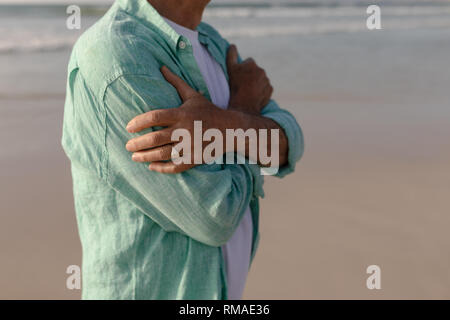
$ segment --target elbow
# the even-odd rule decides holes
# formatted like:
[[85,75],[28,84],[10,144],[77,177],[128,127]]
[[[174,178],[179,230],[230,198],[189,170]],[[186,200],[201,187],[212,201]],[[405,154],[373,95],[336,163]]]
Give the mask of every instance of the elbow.
[[253,191],[251,173],[246,171],[244,172],[242,167],[238,165],[231,165],[228,169],[217,189],[218,200],[205,206],[200,206],[196,212],[196,233],[194,238],[207,245],[215,247],[219,247],[227,243],[233,235],[249,205]]
[[229,226],[218,226],[214,228],[210,228],[206,230],[201,234],[197,235],[198,240],[203,243],[209,246],[216,247],[220,247],[226,244],[231,238],[236,228]]
[[219,247],[224,245],[230,240],[234,233],[241,219],[239,217],[243,216],[243,212],[240,207],[239,210],[225,210],[220,212],[232,212],[235,214],[229,214],[225,216],[218,217],[214,215],[210,216],[206,219],[202,220],[202,225],[199,229],[197,234],[197,238],[203,243],[207,245],[215,247]]

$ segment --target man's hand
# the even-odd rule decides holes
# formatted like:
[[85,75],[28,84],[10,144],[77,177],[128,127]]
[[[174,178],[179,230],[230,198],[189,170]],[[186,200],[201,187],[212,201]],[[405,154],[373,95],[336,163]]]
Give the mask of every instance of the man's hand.
[[252,58],[247,59],[241,63],[238,63],[238,53],[235,45],[231,45],[228,50],[227,57],[227,65],[229,78],[230,94],[229,109],[256,115],[259,115],[261,111],[269,102],[273,92],[273,88],[264,70],[258,66]]
[[[179,173],[187,170],[195,166],[195,152],[203,152],[204,147],[208,145],[210,141],[203,141],[202,150],[195,150],[195,142],[194,121],[202,121],[202,134],[209,129],[217,129],[222,133],[224,149],[222,152],[238,152],[247,158],[249,154],[249,145],[246,139],[245,151],[236,149],[236,142],[231,146],[226,145],[226,129],[241,129],[245,131],[249,129],[264,129],[270,131],[274,129],[280,129],[280,138],[276,145],[277,149],[275,152],[279,153],[279,166],[286,164],[288,148],[287,139],[282,129],[273,120],[257,115],[235,110],[223,110],[213,104],[170,71],[167,67],[163,67],[161,71],[167,81],[176,88],[183,102],[179,108],[153,110],[136,117],[129,122],[126,129],[131,133],[135,133],[151,127],[161,126],[166,128],[131,139],[126,146],[128,151],[133,152],[132,160],[138,162],[151,162],[148,169],[162,173]],[[170,161],[173,156],[172,150],[175,144],[180,141],[172,141],[172,133],[177,129],[183,129],[188,130],[191,139],[191,152],[188,156],[191,160],[189,164]],[[267,141],[267,150],[272,150],[270,137]],[[216,158],[223,154],[214,154]],[[258,133],[258,141],[256,145],[260,146]],[[201,154],[199,159],[204,160]]]
[[[213,104],[164,66],[161,71],[167,81],[173,85],[177,90],[183,102],[179,108],[153,110],[136,117],[129,122],[126,129],[131,133],[139,132],[147,128],[158,126],[162,126],[166,128],[137,137],[128,141],[126,147],[128,151],[133,152],[132,160],[138,162],[151,162],[148,169],[163,173],[178,173],[189,169],[195,166],[194,161],[194,144],[191,140],[192,151],[190,164],[181,163],[177,164],[171,161],[172,157],[172,148],[177,141],[172,141],[172,132],[177,129],[187,129],[190,133],[191,139],[194,139],[194,121],[198,120],[202,122],[203,132],[210,128],[223,128],[225,115],[223,110]],[[204,142],[204,146],[208,144],[210,142]]]

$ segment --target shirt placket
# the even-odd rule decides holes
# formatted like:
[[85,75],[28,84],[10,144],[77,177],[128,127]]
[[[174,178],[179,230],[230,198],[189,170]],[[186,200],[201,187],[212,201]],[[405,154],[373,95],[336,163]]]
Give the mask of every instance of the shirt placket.
[[193,48],[189,40],[185,36],[180,36],[177,46],[177,56],[185,70],[184,75],[189,82],[191,82],[190,85],[201,94],[211,101],[211,97],[205,81],[198,66],[193,53]]

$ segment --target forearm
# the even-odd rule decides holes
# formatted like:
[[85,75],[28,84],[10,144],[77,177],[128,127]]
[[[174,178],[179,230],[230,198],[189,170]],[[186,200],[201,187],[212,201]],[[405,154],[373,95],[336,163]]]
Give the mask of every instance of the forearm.
[[[178,174],[163,174],[149,170],[148,161],[139,163],[133,162],[125,145],[133,135],[136,139],[139,134],[126,132],[127,123],[132,115],[141,116],[142,110],[152,106],[151,114],[163,105],[177,103],[164,96],[159,96],[144,88],[159,88],[163,93],[169,83],[147,76],[126,75],[121,77],[108,86],[103,99],[108,118],[103,130],[105,139],[104,157],[98,161],[105,161],[105,178],[112,188],[155,222],[168,232],[179,232],[207,245],[218,247],[226,243],[233,234],[246,210],[254,193],[254,174],[249,166],[231,165],[224,166],[216,165],[201,165]],[[93,136],[98,135],[96,126],[91,126],[88,133]],[[135,98],[130,102],[129,91],[133,92]],[[95,108],[86,108],[90,113]],[[161,131],[152,129],[150,133]],[[170,108],[176,111],[180,108]],[[97,119],[93,114],[92,119]]]
[[[225,140],[225,150],[228,152],[235,152],[252,160],[265,167],[274,166],[283,167],[288,161],[288,154],[289,148],[287,136],[282,128],[273,120],[263,116],[250,114],[234,110],[225,110],[222,119],[224,119],[220,130],[224,133],[224,137],[228,137],[228,144]],[[245,136],[245,148],[238,142],[239,134],[230,139],[230,135],[226,130],[237,130],[241,129],[249,135]],[[265,155],[274,158],[278,158],[278,163],[268,163],[261,158]],[[254,132],[256,137],[254,142],[249,138],[250,134],[249,129]],[[234,141],[230,146],[230,140]],[[278,157],[274,157],[274,151]]]

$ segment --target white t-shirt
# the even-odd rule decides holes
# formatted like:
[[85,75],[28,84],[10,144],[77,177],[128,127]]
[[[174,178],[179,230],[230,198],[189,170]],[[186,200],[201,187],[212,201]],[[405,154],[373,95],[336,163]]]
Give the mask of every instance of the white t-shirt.
[[[229,241],[222,247],[226,268],[228,292],[228,299],[233,300],[241,299],[247,278],[250,261],[253,233],[253,226],[250,208],[248,207],[237,229]],[[190,42],[193,48],[193,54],[206,84],[213,103],[223,109],[227,108],[230,96],[228,82],[221,67],[218,63],[207,50],[198,40],[198,32],[179,25],[167,19],[164,20],[179,34],[187,38]]]

